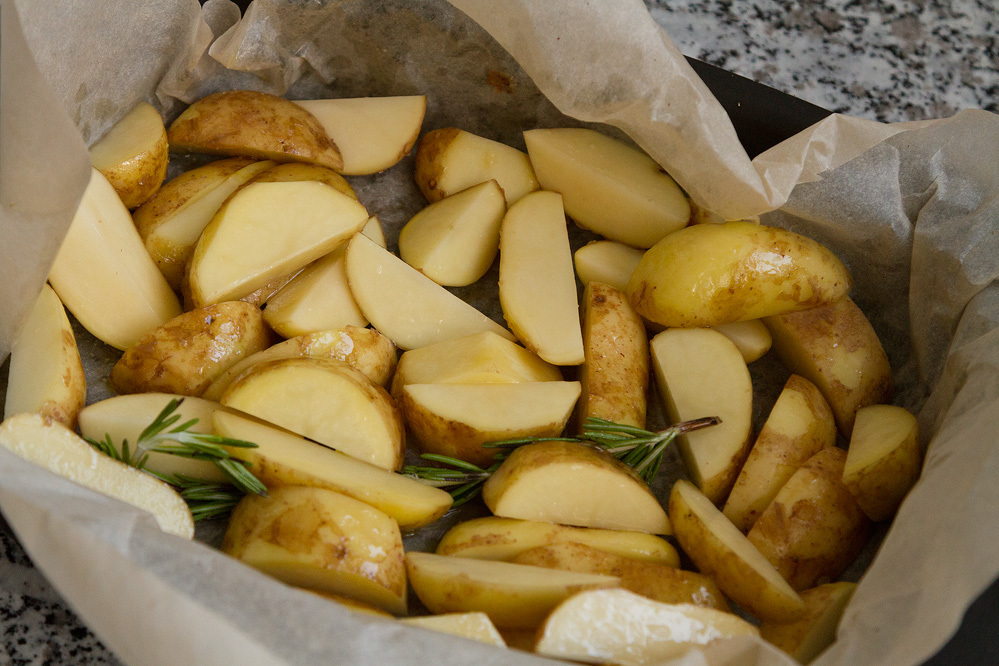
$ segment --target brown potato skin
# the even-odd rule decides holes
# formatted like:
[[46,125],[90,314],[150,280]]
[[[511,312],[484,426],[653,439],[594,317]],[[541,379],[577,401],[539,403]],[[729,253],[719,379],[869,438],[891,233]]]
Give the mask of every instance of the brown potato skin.
[[168,164],[168,145],[165,131],[151,150],[142,153],[123,163],[110,168],[100,169],[101,173],[106,177],[121,198],[124,205],[131,210],[140,206],[158,191],[166,177]]
[[[908,493],[918,480],[922,469],[923,455],[919,440],[918,424],[913,419],[913,430],[904,441],[887,455],[873,463],[848,475],[844,472],[843,481],[862,509],[871,520],[878,522],[891,519],[895,514]],[[864,410],[868,415],[885,410],[905,410],[899,407],[879,405]]]
[[870,533],[871,523],[841,480],[847,453],[841,449],[829,446],[813,456],[791,477],[746,536],[774,566],[795,590],[800,591],[836,579],[858,555]]
[[832,640],[835,635],[835,627],[829,624],[838,624],[842,611],[856,587],[856,583],[846,582],[836,582],[822,585],[802,592],[801,596],[806,606],[805,616],[798,621],[786,624],[762,622],[759,627],[762,638],[789,654],[802,663],[808,663],[830,644],[818,639],[822,636]]
[[258,309],[250,304],[235,301],[220,303],[183,314],[169,321],[147,334],[127,350],[112,370],[110,379],[115,390],[120,393],[160,392],[199,396],[219,374],[244,357],[265,349],[270,343],[271,336]]
[[415,180],[421,192],[429,203],[433,203],[444,198],[449,193],[439,190],[435,175],[439,170],[440,156],[447,148],[450,143],[460,134],[461,130],[454,128],[444,128],[427,132],[420,141],[415,158]]
[[337,172],[327,167],[315,164],[293,162],[278,165],[267,170],[254,178],[251,182],[292,182],[312,180],[326,184],[355,200],[359,200],[356,193],[346,180]]

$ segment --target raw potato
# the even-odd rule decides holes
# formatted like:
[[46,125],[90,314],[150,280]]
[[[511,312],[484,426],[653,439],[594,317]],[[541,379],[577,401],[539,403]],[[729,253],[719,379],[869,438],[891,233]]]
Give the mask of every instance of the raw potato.
[[379,246],[385,249],[387,246],[386,240],[382,226],[377,216],[372,216],[361,230],[361,233],[375,242]]
[[22,326],[16,342],[11,350],[4,411],[5,418],[20,413],[36,413],[62,423],[71,428],[75,427],[78,413],[86,401],[86,382],[81,359],[69,320],[57,295],[48,285],[44,285]]
[[653,562],[675,567],[680,565],[679,555],[670,543],[659,537],[640,532],[572,527],[551,523],[489,516],[470,520],[455,525],[440,539],[436,550],[437,554],[479,559],[510,560],[522,552],[537,547],[570,542],[582,544],[639,561]]
[[343,161],[342,173],[346,175],[367,175],[382,171],[394,165],[409,153],[416,141],[424,118],[426,106],[426,95],[411,96],[351,98],[295,101],[301,106],[314,115],[341,153]]
[[458,458],[487,468],[493,461],[497,449],[482,447],[485,443],[521,437],[556,437],[562,433],[580,393],[579,382],[533,382],[474,384],[410,384],[403,387],[399,403],[411,436],[411,441],[422,453],[435,453]]
[[621,580],[621,587],[653,600],[665,603],[686,603],[728,611],[729,607],[717,585],[708,577],[694,572],[684,571],[671,564],[638,560],[578,543],[566,542],[557,544],[537,547],[523,552],[510,561],[516,563],[570,571],[618,576]]
[[232,513],[222,546],[223,551],[241,561],[291,585],[340,595],[373,605],[395,615],[405,615],[407,606],[407,588],[403,546],[398,526],[390,517],[378,510],[354,499],[323,488],[286,486],[271,489],[268,497],[246,495]]
[[765,318],[764,322],[771,332],[775,350],[782,361],[791,371],[808,379],[816,385],[829,403],[841,433],[849,438],[857,410],[865,406],[888,402],[894,390],[891,369],[880,341],[863,312],[848,298],[844,297],[833,304],[800,312]]
[[373,383],[363,374],[341,361],[325,358],[285,358],[256,364],[230,384],[220,400],[221,404],[254,416],[374,465],[390,470],[399,469],[402,463],[404,444],[403,423],[386,391]]
[[579,365],[584,359],[576,287],[566,226],[560,195],[549,192],[537,192],[525,196],[508,210],[503,220],[500,232],[499,298],[505,319],[512,330],[525,345],[543,359],[555,365]]
[[407,350],[486,331],[491,331],[510,340],[515,339],[510,332],[363,235],[357,234],[349,243],[346,253],[346,268],[349,287],[361,311],[374,327],[388,337],[400,348]]
[[388,618],[392,618],[392,615],[372,605],[339,595],[330,593],[302,588],[298,588],[305,592],[321,597],[338,604],[346,607],[351,610],[370,615]]
[[128,349],[152,329],[181,314],[181,308],[176,296],[146,251],[127,210],[106,178],[95,169],[68,231],[48,276],[49,282],[65,306],[86,329],[98,339],[120,350]]
[[223,372],[242,359],[265,349],[270,345],[270,333],[265,325],[259,309],[242,301],[229,301],[187,312],[152,330],[126,351],[112,369],[110,379],[117,393],[159,392],[198,396]]
[[194,534],[194,522],[187,504],[173,488],[152,476],[102,454],[59,422],[36,414],[21,414],[6,419],[0,426],[0,446],[26,460],[78,484],[151,513],[163,531],[191,540]]
[[632,469],[601,450],[578,443],[554,441],[529,444],[516,448],[483,486],[482,495],[485,503],[495,515],[578,526],[637,531],[655,534],[671,534],[671,528],[666,513],[646,484]]
[[260,92],[245,90],[234,90],[210,95],[190,105],[171,125],[168,132],[169,148],[175,151],[243,156],[280,162],[304,162],[318,164],[336,170],[342,169],[343,161],[336,146],[330,139],[317,119],[299,105],[276,96]]
[[747,538],[777,569],[793,588],[800,591],[836,579],[856,557],[867,540],[872,525],[841,480],[847,452],[835,447],[826,447],[810,458],[786,483],[748,533]]
[[690,218],[690,207],[681,189],[656,162],[639,150],[593,130],[578,128],[525,130],[524,138],[532,164],[542,188],[562,194],[566,213],[580,226],[600,234],[611,240],[642,248],[650,247],[667,235],[686,226]]
[[858,410],[843,472],[843,482],[868,517],[875,521],[887,520],[892,517],[907,494],[918,479],[923,464],[916,418],[904,408],[888,405],[874,405]]
[[615,241],[601,240],[593,241],[575,251],[574,263],[577,274],[584,287],[593,281],[608,284],[621,291],[626,291],[628,282],[644,254],[643,251]]
[[679,436],[678,443],[688,471],[696,484],[711,501],[719,505],[725,500],[749,452],[752,442],[752,388],[750,376],[744,360],[735,345],[721,333],[708,329],[667,329],[650,342],[654,371],[667,414],[673,423],[715,415],[721,419],[721,424]]
[[724,594],[741,607],[764,621],[793,622],[804,615],[804,604],[800,597],[774,567],[738,529],[692,484],[684,480],[678,480],[672,489],[669,501],[669,515],[676,537],[684,551],[702,573],[714,579]]
[[449,196],[429,205],[416,214],[402,229],[399,236],[400,258],[439,284],[446,286],[464,286],[474,283],[488,271],[498,251],[500,227],[506,208],[502,190],[493,179]]
[[252,182],[291,182],[314,181],[326,184],[356,201],[358,197],[353,189],[343,177],[335,171],[327,167],[315,164],[297,163],[287,163],[273,166],[254,178]]
[[832,303],[845,295],[851,287],[851,278],[847,270],[831,251],[813,240],[783,229],[746,222],[730,222],[721,225],[707,224],[694,225],[670,234],[647,252],[632,276],[627,289],[631,303],[639,314],[666,327],[705,327],[781,314]]
[[229,384],[245,371],[259,362],[296,357],[330,358],[342,361],[361,372],[377,385],[386,386],[396,367],[396,348],[387,338],[374,329],[347,326],[342,329],[316,332],[295,337],[261,351],[238,362],[223,373],[202,393],[202,397],[211,400],[219,400]]
[[437,520],[451,507],[452,499],[447,492],[421,483],[404,475],[395,474],[252,418],[224,410],[217,410],[212,421],[216,432],[227,437],[257,443],[257,448],[228,448],[232,456],[250,463],[252,472],[269,488],[286,485],[316,487],[335,491],[370,505],[392,517],[403,530],[413,530]]
[[89,149],[92,165],[107,178],[127,208],[132,209],[141,205],[155,193],[165,179],[168,165],[168,149],[166,129],[158,112],[149,103],[141,102],[115,123],[107,133]]
[[787,381],[742,468],[722,511],[742,532],[747,532],[798,468],[821,449],[835,445],[836,430],[831,410],[819,391],[810,381],[793,374]]
[[772,347],[772,338],[766,326],[759,320],[746,320],[717,326],[713,328],[732,340],[742,354],[747,364],[757,360],[763,356]]
[[527,194],[540,188],[529,158],[525,153],[504,144],[484,138],[456,128],[445,128],[427,132],[421,140],[416,154],[415,181],[428,202],[432,203],[472,186],[495,179],[503,191],[508,207]]
[[717,639],[735,636],[759,636],[759,631],[754,626],[735,615],[714,609],[687,604],[667,604],[646,599],[626,590],[596,590],[578,594],[559,605],[550,615],[539,632],[535,650],[539,654],[564,659],[594,663],[610,663],[632,666],[661,663],[665,660],[681,656],[693,646],[705,645]]
[[[296,270],[272,280],[265,285],[242,297],[238,300],[249,303],[257,307],[262,307],[267,303],[268,299],[299,274],[302,270]],[[191,299],[189,285],[186,280],[182,286],[182,292],[185,297],[185,305],[186,309],[194,309]]]
[[646,395],[649,377],[649,347],[644,324],[628,303],[623,293],[611,286],[598,282],[592,282],[586,286],[583,296],[583,339],[585,360],[578,373],[582,389],[576,415],[580,433],[586,418],[594,417],[645,429],[646,421]]
[[762,623],[759,628],[761,637],[787,653],[802,664],[808,664],[835,641],[838,624],[846,607],[857,585],[851,582],[838,582],[823,585],[802,592],[801,596],[806,606],[805,616],[795,622],[787,624]]
[[506,643],[486,614],[481,612],[471,612],[467,613],[450,613],[441,615],[404,618],[400,621],[408,625],[450,634],[500,647],[506,647]]
[[432,613],[485,612],[497,627],[532,628],[539,626],[552,609],[574,593],[584,590],[616,586],[620,582],[616,577],[559,571],[511,563],[443,556],[419,552],[410,552],[405,555],[410,582],[418,598]]

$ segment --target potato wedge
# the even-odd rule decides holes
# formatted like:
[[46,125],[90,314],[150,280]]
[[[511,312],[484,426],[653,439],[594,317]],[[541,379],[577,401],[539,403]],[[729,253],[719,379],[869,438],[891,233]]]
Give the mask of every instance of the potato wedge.
[[579,382],[536,382],[472,384],[410,384],[403,387],[399,403],[411,437],[410,441],[423,453],[435,453],[457,458],[482,466],[490,466],[497,450],[481,446],[489,442],[522,437],[555,437],[563,431],[581,391]]
[[366,603],[340,595],[303,588],[298,588],[303,591],[318,596],[345,607],[351,610],[365,614],[388,618],[392,618],[392,615],[370,604]]
[[856,588],[856,583],[846,582],[839,582],[822,585],[802,592],[801,596],[806,606],[805,616],[795,622],[787,624],[779,624],[764,622],[759,627],[761,637],[787,653],[802,664],[808,664],[835,640],[837,627],[847,604]]
[[377,216],[372,216],[361,230],[361,233],[376,243],[376,244],[384,249],[387,247],[387,243],[381,223]]
[[918,479],[923,464],[916,418],[904,408],[888,405],[872,405],[858,410],[842,476],[845,485],[868,517],[875,521],[887,520],[893,516],[906,495]]
[[668,327],[705,327],[781,314],[832,303],[845,295],[851,287],[851,277],[844,266],[831,251],[813,240],[783,229],[744,222],[694,225],[670,234],[646,253],[630,279],[627,291],[632,304],[641,316]]
[[525,130],[524,138],[530,158],[542,189],[562,194],[566,213],[574,222],[611,240],[642,248],[649,248],[668,234],[686,226],[690,218],[690,207],[682,190],[658,164],[640,150],[590,129],[575,128]]
[[264,171],[254,178],[252,182],[291,182],[314,181],[328,185],[343,194],[357,201],[358,197],[348,182],[337,172],[327,167],[316,164],[312,164],[292,162],[293,163],[278,164]]
[[91,164],[106,177],[127,208],[134,209],[149,199],[161,185],[166,177],[168,162],[168,147],[166,130],[158,111],[149,104],[142,101],[114,124],[90,149]]
[[481,612],[471,612],[467,613],[449,613],[441,615],[412,617],[399,620],[408,625],[450,634],[500,647],[506,647],[506,643],[486,614]]
[[86,382],[81,359],[68,317],[57,295],[48,285],[43,285],[11,351],[4,409],[5,418],[20,413],[36,413],[62,423],[70,428],[75,428],[78,413],[86,402]]
[[631,276],[644,254],[642,250],[615,241],[601,240],[591,242],[577,250],[574,255],[574,265],[579,279],[585,286],[594,281],[608,284],[621,291],[626,291],[628,282]]
[[772,338],[768,330],[761,320],[747,320],[714,326],[713,328],[727,337],[736,345],[747,364],[757,360],[769,351],[772,345]]
[[556,442],[530,443],[515,449],[483,486],[482,495],[486,504],[496,516],[551,522],[567,525],[636,531],[657,534],[671,534],[671,528],[666,513],[648,487],[632,469],[601,450],[573,442]]
[[399,528],[391,518],[379,510],[344,495],[321,488],[286,486],[271,489],[268,497],[247,494],[232,513],[222,546],[223,551],[247,564],[291,585],[340,595],[373,605],[395,615],[406,614],[407,587],[403,547]]
[[304,162],[318,164],[336,170],[342,169],[343,163],[340,153],[317,119],[299,105],[270,94],[246,90],[236,90],[212,94],[190,105],[168,128],[168,142],[173,151],[243,156],[280,162]]

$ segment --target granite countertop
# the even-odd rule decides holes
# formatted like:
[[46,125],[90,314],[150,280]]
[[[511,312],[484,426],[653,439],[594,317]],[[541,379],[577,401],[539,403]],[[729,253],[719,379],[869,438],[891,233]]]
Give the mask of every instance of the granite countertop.
[[[999,113],[999,4],[991,0],[832,0],[822,3],[801,3],[788,0],[737,2],[730,0],[646,0],[652,13],[685,54],[771,86],[831,110],[888,122],[948,116],[962,108],[981,108]],[[66,606],[31,563],[4,523],[0,520],[0,666],[56,664],[90,665],[120,663]]]

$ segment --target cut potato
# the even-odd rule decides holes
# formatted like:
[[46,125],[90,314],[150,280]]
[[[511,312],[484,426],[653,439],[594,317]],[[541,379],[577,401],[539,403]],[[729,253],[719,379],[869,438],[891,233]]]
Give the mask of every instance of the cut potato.
[[847,270],[831,251],[813,240],[783,229],[746,222],[731,222],[723,224],[698,224],[670,234],[646,253],[630,279],[627,292],[637,312],[652,321],[668,327],[705,327],[781,314],[831,303],[844,296],[850,290],[851,278]]
[[323,488],[285,486],[271,489],[268,497],[247,494],[232,512],[222,547],[223,551],[247,564],[291,585],[340,595],[373,605],[395,615],[406,614],[407,590],[404,554],[401,536],[395,521],[381,511],[349,497]]
[[498,251],[500,227],[506,208],[502,190],[493,179],[447,197],[428,206],[416,214],[402,229],[399,236],[399,250],[402,259],[431,279],[444,286],[465,286],[477,281],[489,270]]
[[374,384],[361,373],[343,362],[327,358],[285,358],[256,364],[231,383],[220,400],[221,404],[257,417],[369,463],[391,471],[401,467],[404,446],[402,421],[386,391]]
[[217,213],[203,233],[191,258],[188,275],[192,301],[196,307],[242,297],[276,278],[301,268],[329,252],[365,225],[369,217],[361,204],[331,187],[315,181],[265,182],[247,184],[230,198]]
[[493,462],[497,449],[482,447],[485,443],[521,437],[556,437],[563,431],[580,393],[579,382],[535,382],[472,384],[410,384],[403,387],[400,404],[413,443],[420,451],[455,457],[478,465],[487,466]]
[[842,477],[845,485],[868,517],[875,521],[887,520],[893,516],[909,491],[919,478],[922,462],[916,418],[904,408],[888,405],[874,405],[858,409]]
[[747,320],[714,326],[714,329],[726,336],[733,342],[742,354],[747,364],[759,359],[771,348],[772,338],[766,326],[759,320]]
[[669,329],[655,336],[651,344],[653,367],[665,408],[673,423],[705,417],[715,416],[721,418],[721,424],[679,436],[678,442],[688,470],[696,484],[713,503],[720,504],[725,500],[750,450],[752,418],[752,384],[744,359],[734,344],[722,334],[709,329]]
[[151,330],[182,313],[176,296],[146,251],[127,210],[106,178],[95,169],[49,274],[49,282],[63,303],[83,326],[98,339],[120,350],[129,348]]
[[256,443],[258,448],[228,448],[232,456],[250,463],[252,472],[269,488],[287,485],[323,488],[341,493],[379,509],[394,519],[402,530],[413,530],[437,520],[451,507],[452,499],[447,492],[421,483],[408,477],[390,472],[252,418],[223,410],[217,410],[212,421],[217,434]]
[[132,209],[141,205],[155,193],[165,179],[168,165],[168,149],[166,129],[158,112],[149,103],[141,102],[115,123],[108,132],[90,148],[91,164],[106,177],[127,208]]
[[419,134],[426,108],[426,95],[407,96],[305,100],[294,102],[309,112],[318,120],[341,153],[343,161],[342,173],[346,175],[366,175],[385,170],[398,162],[410,152]]
[[494,179],[503,190],[507,206],[511,205],[527,194],[540,188],[528,155],[519,150],[456,128],[445,128],[427,132],[421,140],[416,154],[415,175],[416,182],[426,199],[432,203],[472,186]]
[[535,650],[539,654],[564,659],[594,663],[611,663],[629,666],[658,663],[682,655],[694,646],[705,645],[717,639],[738,636],[759,636],[759,631],[754,626],[733,614],[709,608],[687,604],[666,604],[644,598],[626,590],[596,590],[577,594],[561,604],[552,612],[539,632]]
[[691,483],[681,480],[676,482],[670,494],[669,514],[678,542],[700,572],[713,578],[723,593],[740,606],[764,621],[793,622],[804,615],[804,604],[800,597],[774,567],[738,529],[716,508],[712,502]]
[[479,559],[510,560],[524,551],[538,547],[569,542],[583,544],[635,560],[660,563],[677,568],[680,563],[679,556],[675,548],[662,538],[641,532],[572,527],[551,523],[489,516],[458,523],[441,538],[436,550],[437,554]]
[[298,588],[303,591],[323,598],[345,607],[351,610],[365,614],[388,618],[392,618],[392,615],[370,604],[336,594],[302,588]]
[[607,284],[621,291],[625,291],[632,274],[644,255],[644,251],[613,241],[593,241],[575,251],[574,262],[577,275],[584,286],[594,281]]
[[816,385],[829,403],[841,433],[849,438],[857,410],[865,406],[887,402],[894,391],[891,369],[880,340],[863,313],[849,298],[845,297],[833,304],[804,311],[766,318],[764,322],[771,332],[775,350],[782,361],[791,371],[804,377]]
[[722,511],[741,531],[747,532],[798,468],[821,449],[835,445],[836,430],[831,410],[819,391],[810,381],[793,374],[786,383],[744,464]]
[[314,116],[297,104],[267,93],[245,90],[234,90],[210,95],[190,105],[171,125],[168,131],[169,148],[174,151],[242,156],[284,162],[304,162],[318,164],[336,170],[342,169],[343,162],[337,147]]
[[616,577],[561,571],[502,562],[441,556],[427,553],[410,552],[405,555],[410,582],[418,598],[432,613],[485,612],[498,627],[531,628],[539,626],[550,611],[569,596],[582,590],[617,586],[620,580]]
[[844,611],[857,586],[854,582],[838,582],[823,585],[802,592],[801,596],[806,606],[805,616],[796,622],[785,624],[777,624],[765,622],[760,625],[761,637],[786,652],[802,664],[808,664],[831,644],[835,639],[838,625]]
[[548,192],[537,192],[524,197],[509,209],[504,217],[500,233],[499,297],[505,319],[512,330],[525,345],[543,359],[556,365],[577,365],[583,362],[584,356],[572,259],[560,195]]
[[387,243],[381,223],[377,216],[372,216],[361,230],[361,233],[373,241],[383,249],[387,247]]
[[286,163],[273,166],[254,178],[252,182],[291,182],[314,181],[328,185],[343,194],[353,199],[358,200],[356,193],[346,180],[335,171],[327,167],[316,164],[298,163]]
[[387,336],[399,347],[407,350],[486,331],[491,331],[510,340],[514,339],[511,333],[368,238],[358,233],[350,242],[346,252],[346,270],[349,287],[361,311],[374,327]]
[[500,647],[506,647],[506,643],[494,625],[486,614],[481,612],[470,612],[468,613],[450,613],[441,615],[404,618],[401,622],[426,629],[450,634]]
[[153,476],[104,455],[59,422],[37,414],[20,414],[6,419],[0,426],[0,445],[20,457],[78,484],[151,513],[163,531],[189,539],[194,536],[194,522],[187,504],[173,488]]
[[16,342],[11,350],[4,411],[5,418],[20,413],[37,413],[62,423],[71,428],[75,427],[78,413],[86,401],[86,382],[81,359],[68,317],[57,295],[48,285],[44,285],[22,326]]
[[[264,307],[270,297],[273,295],[299,274],[302,270],[296,270],[272,280],[265,285],[242,297],[238,300],[248,303],[257,307]],[[190,296],[190,289],[182,285],[182,290],[185,296],[185,305],[186,309],[194,309]]]
[[650,247],[670,233],[686,226],[690,218],[690,207],[681,189],[655,161],[637,149],[593,130],[580,128],[556,128],[524,131],[524,139],[541,188],[562,194],[566,213],[580,226],[600,234],[611,240],[642,248]]
[[578,526],[637,531],[655,534],[671,534],[670,523],[664,510],[642,479],[632,469],[601,450],[578,443],[555,441],[530,444],[516,448],[483,486],[482,497],[494,515]]

